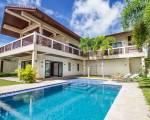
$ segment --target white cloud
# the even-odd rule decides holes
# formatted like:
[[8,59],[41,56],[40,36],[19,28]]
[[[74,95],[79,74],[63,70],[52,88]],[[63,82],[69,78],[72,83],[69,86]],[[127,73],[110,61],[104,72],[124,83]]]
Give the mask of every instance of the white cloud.
[[108,34],[108,33],[113,31],[114,32],[121,30],[121,27],[117,25],[121,22],[119,21],[120,15],[120,13],[123,7],[123,6],[120,2],[116,2],[111,8],[109,5],[109,0],[77,0],[76,2],[75,0],[73,11],[71,20],[70,24],[73,29],[78,33],[81,35],[86,36],[90,36],[90,37],[102,34]]
[[42,7],[41,9],[47,14],[50,15],[54,15],[56,13],[52,10],[47,8]]
[[42,2],[42,0],[7,0],[7,3],[10,4],[15,4],[27,6],[31,6],[32,5],[40,7]]
[[43,7],[41,7],[41,10],[45,12],[47,14],[54,17],[62,20],[66,20],[68,23],[69,19],[68,18],[61,14],[56,11],[54,11],[51,9]]

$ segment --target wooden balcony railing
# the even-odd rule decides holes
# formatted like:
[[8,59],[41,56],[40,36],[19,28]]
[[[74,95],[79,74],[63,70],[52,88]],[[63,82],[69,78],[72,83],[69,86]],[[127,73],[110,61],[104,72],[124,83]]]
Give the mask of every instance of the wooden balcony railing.
[[[105,55],[103,56],[115,55],[124,54],[135,53],[139,52],[134,44],[133,46],[129,46],[114,48],[111,49],[113,50],[107,49],[109,50],[105,50],[103,54]],[[101,56],[101,51],[97,51],[95,54],[92,52],[89,53],[90,56],[94,56],[95,55],[99,57]],[[139,51],[142,52],[144,51]]]
[[[3,53],[9,51],[26,46],[33,44],[39,45],[50,48],[58,50],[64,52],[80,56],[83,56],[83,52],[81,50],[74,47],[70,46],[69,45],[58,41],[45,36],[38,33],[34,33],[36,32],[33,33],[28,35],[11,42],[12,43],[9,43],[0,47],[0,53]],[[113,55],[126,54],[137,52],[139,52],[136,48],[135,44],[134,46],[129,46],[114,48],[111,50],[105,50],[104,55],[105,56]],[[101,56],[101,52],[99,51],[97,51],[96,56]],[[91,52],[90,51],[90,56],[92,56],[95,54]],[[56,54],[58,53],[53,53]]]
[[[12,42],[7,44],[0,47],[0,53],[2,53],[16,49],[22,47],[27,46],[33,44],[35,44],[50,48],[65,52],[77,55],[79,56],[82,55],[82,52],[78,49],[63,43],[52,39],[43,35],[37,33],[33,33],[31,34],[30,34],[21,38],[18,39]],[[34,43],[34,39],[35,37],[35,41]],[[57,54],[56,52],[55,54]]]
[[82,55],[82,52],[80,51],[81,50],[74,47],[70,46],[69,45],[55,40],[45,36],[37,33],[37,37],[35,38],[37,38],[36,43],[39,45],[55,49],[60,51],[69,53],[74,54],[80,56]]
[[18,39],[7,44],[0,47],[0,53],[2,53],[13,50],[14,49],[18,48],[32,44],[33,44],[33,35],[35,34],[31,33],[33,34],[30,34],[21,38]]

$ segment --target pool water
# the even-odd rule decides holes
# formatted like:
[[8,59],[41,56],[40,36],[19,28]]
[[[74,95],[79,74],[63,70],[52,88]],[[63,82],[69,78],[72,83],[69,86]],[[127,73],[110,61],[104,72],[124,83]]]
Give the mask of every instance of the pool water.
[[121,87],[122,86],[106,85],[101,83],[97,81],[91,80],[79,82],[79,80],[72,80],[74,81],[67,83],[69,84],[63,84],[55,86],[52,86],[44,89],[36,90],[6,97],[0,97],[0,120],[103,120],[114,101]]

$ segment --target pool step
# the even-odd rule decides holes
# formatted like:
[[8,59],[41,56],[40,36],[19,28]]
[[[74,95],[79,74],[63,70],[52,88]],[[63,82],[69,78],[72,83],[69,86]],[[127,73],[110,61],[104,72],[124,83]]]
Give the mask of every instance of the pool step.
[[69,91],[78,92],[76,93],[81,93],[88,92],[91,88],[91,86],[89,86],[85,88],[72,86],[70,86],[66,88],[68,90],[69,88]]

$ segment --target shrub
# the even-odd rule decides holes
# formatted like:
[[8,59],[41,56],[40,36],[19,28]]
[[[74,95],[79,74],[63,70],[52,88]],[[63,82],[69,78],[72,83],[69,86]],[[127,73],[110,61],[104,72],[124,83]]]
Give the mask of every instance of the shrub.
[[16,77],[17,75],[17,73],[15,72],[11,72],[9,73],[0,73],[0,77]]
[[20,79],[21,80],[22,80],[26,83],[31,83],[35,82],[36,75],[36,71],[33,69],[31,65],[27,65],[25,68],[25,69],[16,70],[18,71],[18,75]]

